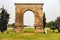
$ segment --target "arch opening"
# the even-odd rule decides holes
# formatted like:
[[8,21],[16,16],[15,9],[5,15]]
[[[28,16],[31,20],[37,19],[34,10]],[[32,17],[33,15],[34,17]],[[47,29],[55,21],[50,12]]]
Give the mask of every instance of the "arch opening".
[[23,19],[23,25],[27,27],[28,28],[34,28],[34,13],[31,11],[25,11]]

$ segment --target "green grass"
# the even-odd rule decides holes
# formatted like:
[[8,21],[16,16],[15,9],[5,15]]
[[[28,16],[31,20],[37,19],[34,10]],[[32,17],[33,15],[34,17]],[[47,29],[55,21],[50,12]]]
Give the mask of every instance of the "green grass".
[[24,32],[31,33],[35,32],[34,31],[34,28],[24,28]]
[[5,33],[0,33],[0,40],[60,40],[60,33],[55,33],[57,32],[53,33],[50,31],[49,30],[47,34],[39,33],[34,33],[34,29],[32,28],[25,28],[24,31],[25,29],[24,33],[16,33],[11,30],[8,30],[9,33],[7,35],[7,31],[3,32]]

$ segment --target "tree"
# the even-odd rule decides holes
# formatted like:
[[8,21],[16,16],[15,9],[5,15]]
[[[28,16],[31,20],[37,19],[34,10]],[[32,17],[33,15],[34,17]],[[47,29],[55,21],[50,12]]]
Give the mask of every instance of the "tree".
[[59,34],[60,32],[60,16],[56,18],[58,19],[55,20],[55,25],[58,30]]
[[16,26],[15,25],[15,23],[11,24],[12,27]]
[[56,28],[55,25],[55,21],[51,21],[49,22],[48,22],[46,26],[50,28],[52,31],[53,29],[53,33]]
[[45,28],[46,24],[46,20],[45,13],[43,15],[43,30]]
[[58,18],[54,21],[60,23],[60,16],[58,17],[56,17]]
[[51,22],[48,22],[46,26],[50,28],[56,27],[55,26],[55,22],[53,21],[49,21]]
[[23,25],[23,27],[27,27],[27,25]]
[[0,30],[3,34],[3,31],[7,30],[7,26],[9,19],[9,15],[5,9],[3,8],[2,7],[2,11],[0,15],[1,15],[0,20]]

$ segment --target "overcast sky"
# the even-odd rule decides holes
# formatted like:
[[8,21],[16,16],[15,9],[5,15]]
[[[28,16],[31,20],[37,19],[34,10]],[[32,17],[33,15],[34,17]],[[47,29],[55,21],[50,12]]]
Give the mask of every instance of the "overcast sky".
[[3,4],[4,6],[4,7],[10,15],[10,19],[9,22],[10,24],[15,22],[15,7],[14,3],[44,3],[43,10],[44,12],[45,10],[46,18],[47,23],[48,22],[56,19],[58,15],[59,17],[60,15],[60,0],[0,0],[0,7],[1,9]]

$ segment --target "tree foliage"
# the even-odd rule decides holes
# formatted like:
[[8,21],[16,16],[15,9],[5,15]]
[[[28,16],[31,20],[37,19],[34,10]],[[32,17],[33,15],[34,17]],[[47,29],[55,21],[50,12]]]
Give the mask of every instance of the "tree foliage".
[[7,30],[7,26],[9,19],[9,15],[5,9],[3,8],[1,13],[0,16],[0,31],[2,32],[6,30]]
[[11,24],[12,27],[16,26],[15,25],[15,23]]
[[27,27],[27,25],[23,25],[23,27]]
[[46,20],[45,13],[43,15],[43,30],[45,28],[46,24]]
[[55,25],[55,21],[51,21],[49,22],[48,22],[46,26],[50,28],[52,31],[53,29],[53,33],[56,28]]
[[55,21],[56,24],[55,25],[58,30],[59,34],[60,32],[60,16],[58,17],[57,18]]
[[57,29],[60,34],[60,17],[56,17],[58,18],[54,21],[52,21],[48,22],[46,26],[52,29],[53,30]]
[[55,22],[53,21],[51,21],[47,23],[46,26],[50,28],[56,27],[55,26]]
[[56,17],[58,18],[54,21],[60,23],[60,16],[58,17]]

